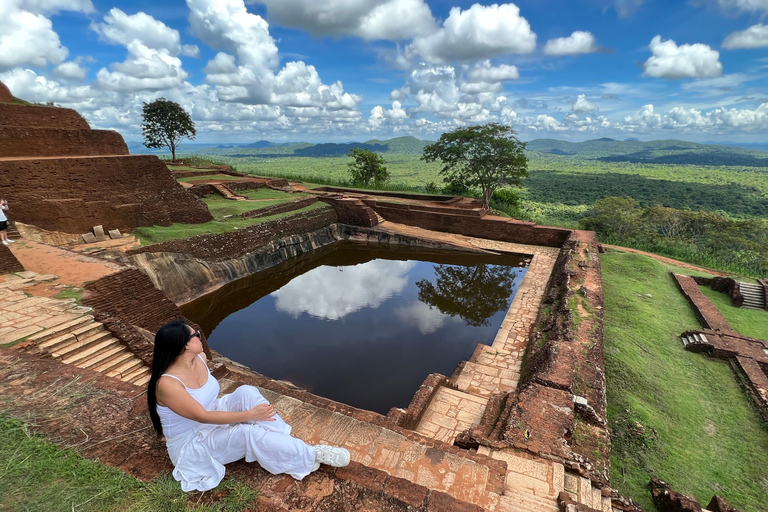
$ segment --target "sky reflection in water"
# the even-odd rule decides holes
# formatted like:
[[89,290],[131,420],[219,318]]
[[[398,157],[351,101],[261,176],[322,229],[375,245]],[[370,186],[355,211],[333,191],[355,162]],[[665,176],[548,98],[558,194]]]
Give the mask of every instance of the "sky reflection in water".
[[[298,276],[280,288],[221,320],[207,338],[211,348],[271,378],[288,380],[318,395],[354,406],[386,414],[391,407],[406,407],[425,377],[434,372],[450,375],[458,363],[469,358],[478,343],[492,342],[526,269],[488,264],[458,266],[409,260],[377,259],[357,265],[322,265]],[[202,320],[188,314],[191,319],[204,324]]]

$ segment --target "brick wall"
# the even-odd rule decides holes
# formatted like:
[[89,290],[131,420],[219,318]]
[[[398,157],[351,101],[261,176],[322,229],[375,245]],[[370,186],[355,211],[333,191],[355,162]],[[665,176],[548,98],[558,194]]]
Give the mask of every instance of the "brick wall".
[[0,83],[0,102],[10,102],[14,100],[14,98],[7,86],[1,82]]
[[160,225],[167,226],[173,223],[201,223],[213,220],[205,204],[197,200],[175,181],[165,166],[155,155],[132,156],[0,161],[0,195],[10,200],[15,220],[49,230],[75,234],[89,232],[94,225],[102,225],[108,229],[128,230],[140,226]]
[[[85,285],[82,303],[93,308],[97,317],[109,324],[115,324],[111,330],[115,334],[119,334],[124,329],[127,334],[120,339],[135,353],[144,359],[152,352],[151,343],[144,344],[126,324],[139,327],[153,333],[168,322],[184,317],[181,311],[161,290],[157,289],[147,275],[135,268],[129,268]],[[204,348],[209,358],[212,356],[204,338],[203,340]],[[190,322],[193,327],[199,330],[199,326]]]
[[129,151],[121,135],[115,131],[103,130],[64,130],[49,128],[17,127],[2,127],[0,131],[0,154],[5,157],[50,156],[85,156],[108,155],[128,155]]
[[325,196],[321,196],[319,199],[324,202],[333,206],[336,211],[339,218],[339,222],[349,225],[367,227],[372,227],[378,224],[378,219],[373,209],[365,205],[360,199],[346,198],[337,198]]
[[407,205],[376,202],[374,208],[385,220],[419,227],[431,230],[514,243],[537,245],[552,247],[561,247],[570,234],[570,230],[539,226],[528,223],[510,219],[494,218],[487,218],[480,219],[468,216],[461,216],[451,213],[437,213],[412,209]]
[[338,221],[335,211],[329,208],[320,208],[272,221],[259,224],[230,233],[200,235],[186,239],[162,243],[131,250],[126,254],[155,253],[161,252],[180,253],[185,253],[195,257],[202,258],[214,261],[237,257],[257,249],[276,239],[309,232],[328,226]]
[[5,274],[24,271],[24,269],[22,265],[7,246],[0,244],[0,275]]
[[87,130],[91,127],[80,114],[71,109],[42,106],[35,106],[7,103],[0,103],[0,128],[9,127],[29,127],[63,129]]

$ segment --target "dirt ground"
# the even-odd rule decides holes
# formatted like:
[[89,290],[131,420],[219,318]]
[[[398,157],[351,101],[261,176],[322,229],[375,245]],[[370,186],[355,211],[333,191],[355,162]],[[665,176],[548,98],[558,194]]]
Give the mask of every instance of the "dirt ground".
[[691,270],[703,272],[718,276],[727,276],[731,274],[698,266],[679,261],[674,259],[635,249],[624,247],[605,244],[601,244],[603,248],[608,249],[635,253],[647,256],[662,262],[684,268]]
[[17,242],[9,246],[13,253],[27,271],[31,271],[41,274],[52,274],[58,276],[59,279],[25,288],[25,291],[33,295],[51,297],[60,292],[63,285],[81,287],[86,283],[100,278],[118,271],[121,267],[113,263],[81,254],[74,251],[26,240],[18,240]]

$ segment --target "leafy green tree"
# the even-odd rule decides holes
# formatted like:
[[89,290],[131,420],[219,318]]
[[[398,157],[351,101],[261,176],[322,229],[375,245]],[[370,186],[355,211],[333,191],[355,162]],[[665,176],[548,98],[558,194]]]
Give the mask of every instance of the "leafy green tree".
[[509,307],[509,298],[517,274],[514,268],[496,265],[480,264],[473,266],[435,265],[434,269],[436,278],[434,284],[426,278],[415,283],[419,289],[418,299],[432,307],[436,307],[439,311],[452,317],[458,316],[471,326],[489,325],[488,320],[497,312],[505,310]]
[[638,201],[630,197],[608,197],[594,202],[592,210],[581,220],[584,227],[610,239],[634,239],[645,234],[647,227],[642,218],[643,210],[640,206]]
[[347,164],[352,177],[352,181],[355,185],[362,186],[369,186],[372,180],[376,186],[379,186],[389,179],[390,175],[385,166],[386,162],[381,156],[367,149],[354,148],[349,151],[348,156],[352,157],[356,160]]
[[493,192],[499,188],[512,185],[518,186],[522,184],[522,179],[528,175],[527,158],[524,152],[526,144],[518,140],[513,129],[509,126],[492,123],[483,125],[458,128],[441,136],[436,143],[426,146],[422,158],[425,162],[442,161],[443,167],[440,171],[446,183],[459,182],[470,188],[481,188],[484,208],[488,209]]
[[176,160],[176,149],[182,139],[187,138],[194,141],[196,134],[195,125],[190,116],[179,104],[161,97],[150,103],[144,103],[142,130],[144,138],[144,145],[149,148],[157,148],[168,147],[171,151],[173,160]]

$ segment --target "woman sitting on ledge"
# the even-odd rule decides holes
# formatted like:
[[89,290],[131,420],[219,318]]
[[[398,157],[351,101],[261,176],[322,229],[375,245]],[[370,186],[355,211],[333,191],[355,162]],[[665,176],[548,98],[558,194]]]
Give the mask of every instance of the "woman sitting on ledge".
[[165,435],[169,456],[175,467],[173,475],[185,492],[196,490],[205,491],[216,487],[224,477],[224,465],[245,457],[246,463],[255,461],[272,474],[286,473],[299,481],[323,463],[338,467],[347,465],[350,461],[349,452],[345,449],[322,445],[312,446],[290,435],[291,427],[284,422],[257,389],[252,386],[241,386],[232,393],[217,399],[220,390],[219,383],[209,372],[199,332],[195,331],[182,320],[177,320],[162,327],[156,334],[151,378],[148,384],[147,399],[152,423],[159,436]]

